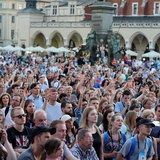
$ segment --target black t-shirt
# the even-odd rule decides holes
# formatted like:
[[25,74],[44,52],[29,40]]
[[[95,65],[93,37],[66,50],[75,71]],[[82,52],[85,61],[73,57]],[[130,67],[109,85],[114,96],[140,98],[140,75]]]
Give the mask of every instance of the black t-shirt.
[[94,133],[96,134],[92,134],[94,141],[93,142],[93,146],[96,152],[99,159],[100,159],[101,153],[101,147],[102,143],[100,135],[99,136],[98,132]]
[[8,129],[7,128],[8,139],[9,141],[12,145],[14,149],[19,148],[27,149],[29,146],[31,141],[31,137],[30,137],[33,130],[33,129],[30,128],[26,126],[24,126],[24,128],[22,132],[20,132],[13,127],[12,127]]

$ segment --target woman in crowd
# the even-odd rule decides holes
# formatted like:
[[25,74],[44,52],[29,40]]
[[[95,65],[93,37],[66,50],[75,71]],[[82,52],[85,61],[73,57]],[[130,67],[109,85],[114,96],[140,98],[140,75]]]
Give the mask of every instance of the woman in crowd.
[[41,160],[61,160],[61,158],[63,155],[63,145],[61,140],[57,138],[51,138],[53,139],[48,139],[46,143],[45,144],[44,150],[45,150],[42,154]]
[[61,120],[65,122],[67,130],[66,133],[66,143],[68,147],[68,148],[72,148],[72,147],[74,144],[76,132],[74,127],[73,122],[74,119],[68,115],[66,114],[67,115],[63,115],[61,118]]
[[2,108],[10,106],[11,102],[11,98],[9,94],[7,93],[3,93],[2,95],[1,93],[0,100],[0,106],[1,110]]
[[113,97],[112,102],[115,106],[116,102],[122,101],[121,100],[122,94],[122,90],[120,89],[118,89],[115,94],[115,95],[111,97]]
[[114,114],[114,110],[110,109],[106,110],[108,109],[104,109],[103,112],[103,116],[102,123],[99,127],[99,128],[101,132],[102,133],[103,133],[109,130],[111,126],[110,122],[111,120],[111,118]]
[[97,154],[97,155],[99,158],[101,160],[103,159],[102,144],[101,134],[97,126],[96,125],[98,118],[98,114],[97,110],[93,107],[88,107],[84,109],[82,119],[82,126],[81,124],[80,128],[87,129],[90,131],[91,131],[94,141],[93,142],[93,146]]
[[108,103],[108,101],[104,98],[102,98],[99,104],[98,108],[98,112],[102,113],[102,111],[104,108]]
[[124,122],[124,123],[121,128],[120,131],[125,134],[127,139],[131,138],[132,137],[132,133],[136,125],[136,121],[137,117],[138,117],[136,112],[134,111],[130,111],[128,112],[127,112]]
[[111,160],[116,159],[116,157],[118,153],[118,152],[122,147],[126,140],[126,138],[125,134],[124,134],[120,132],[120,128],[121,128],[123,123],[123,119],[121,115],[122,114],[116,113],[116,114],[112,116],[111,121],[111,130],[110,128],[107,132],[106,131],[103,135],[104,154],[105,160]]
[[141,115],[142,118],[146,118],[152,121],[154,120],[155,115],[153,111],[149,109],[144,110],[142,113],[142,117]]
[[34,126],[33,116],[35,111],[34,101],[30,99],[28,99],[25,101],[24,108],[24,112],[28,115],[26,117],[26,121],[25,125],[31,128]]

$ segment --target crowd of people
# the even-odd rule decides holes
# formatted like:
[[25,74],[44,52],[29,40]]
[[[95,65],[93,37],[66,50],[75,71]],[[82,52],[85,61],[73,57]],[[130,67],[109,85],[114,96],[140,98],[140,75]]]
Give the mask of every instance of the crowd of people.
[[78,160],[121,160],[125,159],[130,160],[160,160],[160,137],[160,80],[159,59],[146,62],[141,61],[141,59],[135,59],[131,60],[130,56],[126,56],[121,59],[114,61],[111,66],[107,64],[107,61],[99,60],[92,66],[89,61],[85,61],[84,64],[78,65],[78,60],[74,57],[64,57],[50,56],[40,57],[36,55],[26,55],[18,56],[14,54],[6,54],[0,56],[0,140],[0,155],[1,159],[14,160]]

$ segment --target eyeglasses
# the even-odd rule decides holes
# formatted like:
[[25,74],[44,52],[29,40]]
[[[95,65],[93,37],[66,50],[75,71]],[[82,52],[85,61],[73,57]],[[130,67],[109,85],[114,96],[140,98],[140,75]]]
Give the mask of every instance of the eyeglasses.
[[20,119],[24,117],[25,119],[26,115],[27,114],[23,114],[21,115],[13,116],[19,118]]
[[13,99],[12,100],[12,101],[19,102],[21,101]]

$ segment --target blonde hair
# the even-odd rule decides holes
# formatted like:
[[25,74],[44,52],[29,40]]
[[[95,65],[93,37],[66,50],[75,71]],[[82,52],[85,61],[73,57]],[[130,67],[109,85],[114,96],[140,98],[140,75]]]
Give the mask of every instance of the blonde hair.
[[142,118],[146,118],[151,114],[153,114],[153,118],[155,115],[153,111],[149,109],[145,109],[142,113]]
[[136,124],[136,121],[134,125],[133,118],[136,117],[137,117],[137,113],[134,111],[129,111],[126,115],[124,122],[124,124],[128,126],[128,127],[131,132],[134,128]]
[[14,118],[14,114],[15,110],[23,110],[24,111],[22,107],[18,106],[13,108],[12,107],[11,114],[11,118]]

